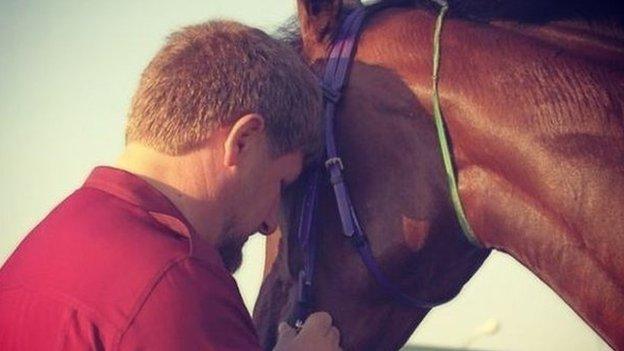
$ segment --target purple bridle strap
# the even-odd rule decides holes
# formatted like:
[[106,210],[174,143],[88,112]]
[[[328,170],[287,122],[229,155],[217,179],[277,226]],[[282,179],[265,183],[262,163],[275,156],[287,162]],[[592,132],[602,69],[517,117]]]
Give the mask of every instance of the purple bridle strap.
[[312,289],[314,269],[316,254],[316,237],[311,236],[312,228],[312,222],[317,200],[321,173],[321,168],[319,167],[308,174],[306,180],[306,190],[300,214],[297,237],[299,246],[304,255],[303,264],[302,268],[299,272],[297,286],[297,299],[295,307],[288,321],[299,329],[309,314],[312,307]]
[[[324,103],[326,154],[325,164],[335,196],[343,233],[346,237],[350,238],[369,272],[390,298],[408,307],[430,308],[446,302],[452,297],[445,298],[438,301],[430,301],[411,297],[403,293],[400,288],[387,277],[375,259],[370,246],[358,221],[343,175],[344,166],[338,154],[334,133],[334,123],[336,108],[347,80],[361,28],[368,13],[366,6],[353,11],[342,24],[327,61],[321,85],[323,91]],[[301,250],[305,254],[303,265],[299,274],[297,300],[289,320],[295,327],[300,327],[309,314],[313,306],[313,277],[316,252],[316,240],[311,234],[312,220],[318,194],[321,171],[320,167],[307,175],[306,192],[300,214],[297,239]]]

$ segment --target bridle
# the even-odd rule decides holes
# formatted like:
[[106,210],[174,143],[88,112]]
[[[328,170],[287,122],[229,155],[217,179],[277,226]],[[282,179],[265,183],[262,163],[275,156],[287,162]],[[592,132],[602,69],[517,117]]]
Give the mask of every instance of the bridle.
[[[360,256],[362,261],[375,280],[394,301],[409,307],[431,308],[446,302],[455,296],[446,297],[438,300],[420,299],[406,295],[398,286],[387,277],[374,257],[368,241],[360,225],[343,176],[344,165],[338,153],[334,133],[334,123],[336,110],[346,83],[355,52],[357,41],[366,18],[375,11],[370,9],[375,5],[367,7],[359,7],[346,17],[332,46],[327,61],[321,83],[323,93],[325,130],[326,156],[324,165],[334,192],[341,223],[343,235],[349,239]],[[312,226],[323,170],[320,166],[313,169],[305,179],[306,189],[298,222],[297,239],[300,250],[304,254],[302,267],[298,274],[297,300],[288,321],[296,327],[300,328],[313,307],[313,279],[316,254],[316,237],[312,235]],[[477,243],[464,214],[459,199],[450,153],[442,119],[437,90],[437,76],[439,53],[439,39],[442,20],[448,5],[442,0],[432,0],[440,5],[441,9],[436,26],[434,45],[433,99],[435,120],[448,179],[451,198],[461,226],[469,241]]]

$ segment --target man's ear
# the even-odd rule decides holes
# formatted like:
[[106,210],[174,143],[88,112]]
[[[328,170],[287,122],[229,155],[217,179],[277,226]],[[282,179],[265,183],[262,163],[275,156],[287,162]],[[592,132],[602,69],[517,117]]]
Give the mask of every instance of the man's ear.
[[265,122],[263,117],[259,114],[251,113],[240,118],[233,124],[228,133],[224,145],[224,157],[223,161],[225,166],[233,166],[239,164],[241,158],[249,154],[252,148],[258,146],[262,138],[265,134]]

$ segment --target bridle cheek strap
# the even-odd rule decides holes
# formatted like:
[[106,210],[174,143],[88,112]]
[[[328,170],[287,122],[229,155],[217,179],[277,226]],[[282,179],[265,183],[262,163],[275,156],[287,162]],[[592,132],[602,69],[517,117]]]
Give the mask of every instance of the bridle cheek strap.
[[[352,209],[342,174],[343,165],[341,160],[338,156],[334,135],[334,119],[336,107],[341,98],[340,94],[345,83],[354,51],[356,39],[366,14],[365,8],[359,8],[350,14],[342,24],[337,38],[332,48],[325,67],[325,72],[321,85],[323,93],[326,149],[327,160],[325,166],[329,174],[331,183],[335,192],[343,231],[348,236],[352,236],[354,232],[354,221],[351,215]],[[299,220],[298,234],[299,246],[305,257],[302,269],[299,273],[298,282],[297,300],[288,322],[299,329],[310,312],[313,305],[312,297],[314,263],[316,254],[315,245],[315,239],[310,236],[312,219],[320,182],[320,175],[323,170],[319,167],[306,178],[306,187],[307,191]]]

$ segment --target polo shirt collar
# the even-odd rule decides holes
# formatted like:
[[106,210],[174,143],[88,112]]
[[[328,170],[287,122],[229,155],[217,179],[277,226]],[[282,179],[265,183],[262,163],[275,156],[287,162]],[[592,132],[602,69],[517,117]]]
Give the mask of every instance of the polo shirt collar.
[[143,209],[158,222],[169,228],[178,234],[189,239],[189,256],[212,261],[217,260],[219,265],[223,266],[217,251],[204,239],[199,236],[190,223],[176,206],[162,193],[142,178],[128,171],[108,166],[99,166],[92,171],[83,186],[98,189],[139,207]]

